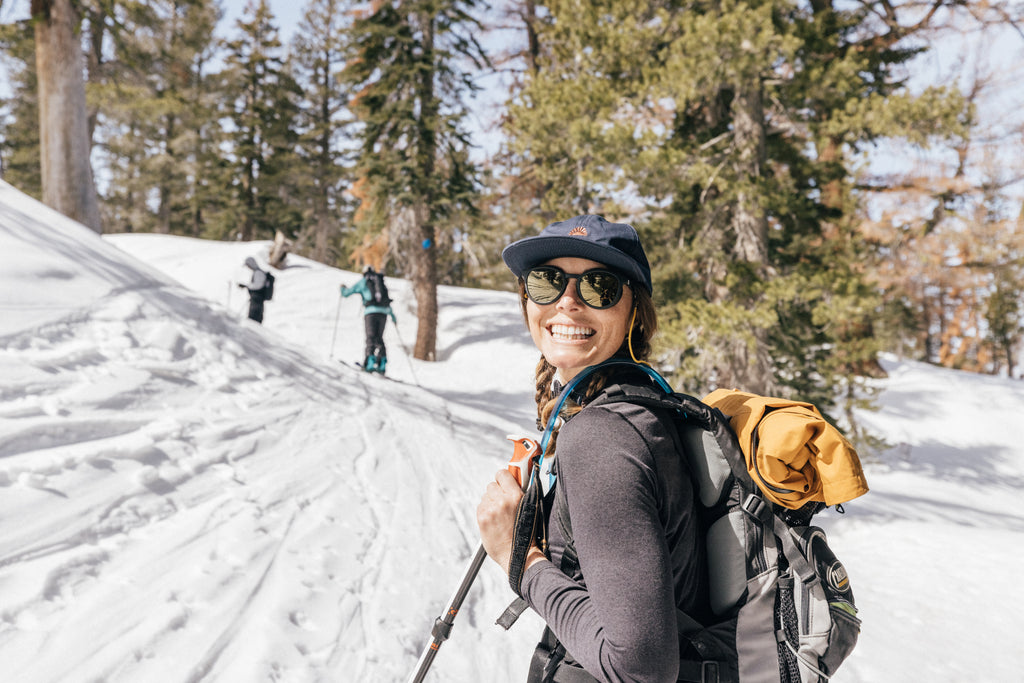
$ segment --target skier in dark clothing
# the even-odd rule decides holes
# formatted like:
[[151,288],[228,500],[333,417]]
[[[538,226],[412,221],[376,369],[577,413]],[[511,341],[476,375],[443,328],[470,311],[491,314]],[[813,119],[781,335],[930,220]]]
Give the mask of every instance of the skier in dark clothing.
[[[485,551],[510,577],[515,589],[548,626],[531,665],[529,681],[640,681],[662,683],[677,681],[685,654],[677,632],[678,612],[700,618],[709,613],[707,572],[691,475],[676,451],[674,417],[665,410],[607,400],[625,386],[648,387],[651,379],[635,369],[613,366],[596,372],[572,390],[560,415],[563,421],[548,443],[540,482],[553,498],[544,541],[519,545],[514,557],[512,543],[522,491],[508,470],[500,471],[488,486],[476,513]],[[589,214],[549,225],[539,234],[506,247],[502,258],[518,278],[520,299],[527,326],[541,355],[534,380],[539,424],[547,423],[563,387],[586,368],[616,357],[642,362],[648,359],[657,322],[649,264],[634,228]]]
[[269,273],[260,269],[254,257],[248,257],[245,261],[245,265],[252,270],[252,277],[248,284],[239,283],[238,287],[248,289],[250,300],[248,318],[262,324],[264,313],[264,302],[272,298],[273,276]]
[[363,272],[364,278],[351,287],[340,287],[341,295],[346,297],[357,293],[362,296],[364,308],[365,342],[365,354],[363,369],[368,372],[376,372],[384,374],[387,362],[387,355],[383,337],[388,317],[397,324],[397,320],[390,305],[390,298],[383,280],[383,274],[377,272],[370,266],[366,266]]

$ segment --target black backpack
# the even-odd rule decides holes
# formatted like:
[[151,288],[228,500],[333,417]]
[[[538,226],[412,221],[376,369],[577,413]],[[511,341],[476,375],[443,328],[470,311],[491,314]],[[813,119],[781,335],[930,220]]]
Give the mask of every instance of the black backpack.
[[[664,390],[616,388],[605,401],[624,401],[674,412],[679,430],[677,448],[685,457],[694,477],[707,529],[705,537],[711,579],[712,623],[701,624],[682,612],[677,613],[679,634],[698,656],[680,661],[680,681],[750,681],[760,683],[814,683],[827,680],[854,648],[861,627],[846,571],[829,548],[824,532],[809,521],[825,504],[811,503],[799,511],[786,510],[767,500],[746,469],[743,451],[726,415],[697,399],[674,391],[652,368],[616,359],[581,372],[563,391],[563,402],[577,382],[599,367],[621,364],[634,366],[648,374]],[[538,672],[531,668],[531,680],[549,680],[538,675],[539,669],[557,667],[563,651],[547,630],[535,656]],[[556,500],[549,523],[559,524],[568,543],[562,571],[571,570],[575,555],[567,504]],[[515,602],[497,622],[507,629],[521,610]],[[513,589],[518,590],[512,574],[521,579],[521,570],[509,571]],[[553,412],[550,427],[561,410],[561,401]],[[535,477],[531,487],[539,493],[539,477]],[[556,484],[554,498],[565,497]],[[538,448],[544,452],[547,437]]]
[[264,272],[265,276],[265,282],[261,291],[263,299],[267,301],[273,299],[275,276],[269,272]]
[[371,296],[370,302],[374,305],[385,306],[389,305],[391,301],[387,287],[384,281],[383,273],[371,272],[365,276]]

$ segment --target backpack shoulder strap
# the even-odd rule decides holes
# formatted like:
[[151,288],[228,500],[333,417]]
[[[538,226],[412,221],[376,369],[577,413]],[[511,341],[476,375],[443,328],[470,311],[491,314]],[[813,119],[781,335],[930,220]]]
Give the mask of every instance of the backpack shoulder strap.
[[[568,502],[564,486],[560,486],[556,483],[552,491],[553,496],[551,506],[550,515],[558,525],[560,531],[566,543],[559,565],[560,571],[573,579],[579,570],[579,559],[575,547],[571,521],[569,513]],[[555,467],[557,471],[558,462],[556,458]]]
[[[740,445],[727,417],[719,410],[692,396],[678,392],[660,393],[652,387],[622,384],[612,386],[591,405],[622,401],[657,409],[672,411],[681,427],[690,427],[688,437],[684,441],[684,447],[698,445],[694,442],[699,440],[704,451],[710,446],[717,456],[719,451],[728,467],[728,472],[741,481],[749,477]],[[697,467],[698,476],[705,468]],[[719,473],[719,480],[724,475],[724,471]],[[713,466],[711,470],[722,470]],[[707,432],[706,438],[701,432]]]

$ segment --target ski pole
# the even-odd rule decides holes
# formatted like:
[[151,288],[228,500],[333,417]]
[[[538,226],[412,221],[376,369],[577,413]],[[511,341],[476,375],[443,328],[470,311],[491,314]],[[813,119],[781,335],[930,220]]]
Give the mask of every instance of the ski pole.
[[414,382],[417,386],[421,386],[416,376],[411,359],[411,354],[399,331],[397,322],[394,322],[392,326],[399,341],[399,344],[402,348],[410,368],[410,372]]
[[409,679],[409,683],[422,683],[440,647],[449,636],[456,616],[468,592],[487,556],[486,550],[480,545],[465,572],[462,580],[449,602],[443,616],[437,618],[431,631],[432,640],[424,650],[413,673]]
[[[431,632],[432,639],[425,648],[417,664],[416,668],[408,679],[408,683],[422,683],[440,647],[449,637],[455,618],[487,556],[485,547],[481,544],[469,564],[458,587],[452,596],[442,616],[437,617]],[[530,481],[530,472],[536,464],[536,458],[539,454],[539,444],[532,439],[525,437],[507,436],[508,439],[515,442],[514,454],[507,467],[524,490]]]
[[342,305],[342,297],[340,291],[339,292],[335,321],[334,322],[329,358],[333,359],[336,338],[337,336],[337,329],[340,317],[340,312]]

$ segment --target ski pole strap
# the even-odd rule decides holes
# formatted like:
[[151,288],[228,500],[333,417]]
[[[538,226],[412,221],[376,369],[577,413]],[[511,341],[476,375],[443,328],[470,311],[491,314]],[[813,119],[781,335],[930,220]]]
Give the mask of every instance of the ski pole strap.
[[505,610],[498,618],[495,623],[500,626],[505,630],[509,630],[511,627],[528,607],[527,601],[521,597],[517,597]]
[[515,519],[508,577],[510,585],[516,595],[521,597],[521,585],[527,556],[530,548],[537,536],[540,513],[542,496],[540,479],[533,476],[518,506]]

